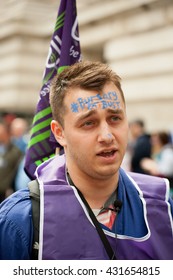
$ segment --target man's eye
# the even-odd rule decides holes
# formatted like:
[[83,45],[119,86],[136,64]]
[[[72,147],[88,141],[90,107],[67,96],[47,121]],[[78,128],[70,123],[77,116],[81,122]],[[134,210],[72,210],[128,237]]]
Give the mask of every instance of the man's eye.
[[115,122],[116,121],[120,120],[120,117],[118,116],[113,116],[112,115],[111,120]]
[[95,123],[92,121],[87,121],[82,125],[85,126],[91,126]]

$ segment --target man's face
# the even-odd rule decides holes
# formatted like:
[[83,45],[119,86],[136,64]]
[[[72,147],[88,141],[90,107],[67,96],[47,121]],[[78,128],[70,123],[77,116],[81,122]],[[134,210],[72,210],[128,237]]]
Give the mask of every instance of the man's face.
[[64,146],[68,168],[69,166],[80,176],[88,176],[97,179],[105,179],[116,174],[120,166],[126,149],[128,136],[128,125],[125,108],[120,92],[112,82],[104,86],[103,90],[103,94],[100,95],[97,91],[92,91],[84,90],[79,88],[73,89],[66,96],[64,102],[67,109],[64,118],[64,127],[60,133],[56,126],[54,127],[53,131],[60,144]]

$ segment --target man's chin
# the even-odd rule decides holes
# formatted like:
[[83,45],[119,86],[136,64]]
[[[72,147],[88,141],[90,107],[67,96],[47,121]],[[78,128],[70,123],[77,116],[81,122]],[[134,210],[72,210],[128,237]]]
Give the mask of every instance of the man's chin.
[[110,178],[114,176],[116,176],[117,173],[119,169],[119,165],[118,167],[116,166],[109,167],[107,166],[102,168],[101,167],[98,171],[97,169],[97,174],[99,175],[101,179],[106,179]]

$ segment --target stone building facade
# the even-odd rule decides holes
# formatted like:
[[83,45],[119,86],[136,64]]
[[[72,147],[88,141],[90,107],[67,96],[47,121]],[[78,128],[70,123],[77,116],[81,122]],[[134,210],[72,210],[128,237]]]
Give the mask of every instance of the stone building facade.
[[[122,77],[122,85],[127,101],[127,111],[129,119],[140,118],[144,120],[149,131],[161,129],[173,130],[173,56],[173,0],[168,0],[76,0],[77,4],[78,17],[80,37],[82,54],[84,59],[99,60],[106,62]],[[0,72],[0,112],[14,112],[33,115],[35,111],[40,89],[50,41],[54,27],[59,4],[60,0],[0,0],[0,59],[1,63]]]

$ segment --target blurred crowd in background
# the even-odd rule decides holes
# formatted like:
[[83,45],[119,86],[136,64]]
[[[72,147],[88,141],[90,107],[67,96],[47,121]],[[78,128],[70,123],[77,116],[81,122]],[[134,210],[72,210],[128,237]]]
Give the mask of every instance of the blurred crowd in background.
[[[156,131],[149,134],[146,130],[144,120],[138,119],[129,123],[129,140],[127,150],[121,167],[128,171],[153,175],[167,178],[170,183],[171,196],[173,197],[173,144],[170,131]],[[20,117],[11,114],[7,114],[0,117],[0,202],[1,202],[12,193],[22,188],[25,188],[30,180],[24,170],[24,165],[25,153],[29,139],[29,135],[31,124],[26,118]]]
[[146,174],[167,178],[170,184],[170,195],[173,196],[173,144],[171,135],[171,131],[153,131],[152,133],[148,133],[146,130],[144,121],[140,119],[137,119],[129,123],[129,140],[127,150],[122,165],[123,168],[129,171]]
[[12,114],[8,114],[1,116],[0,121],[0,203],[7,197],[14,192],[22,188],[26,187],[30,179],[29,179],[24,170],[24,161],[25,153],[29,139],[29,135],[30,125],[28,120],[22,117],[18,117]]

